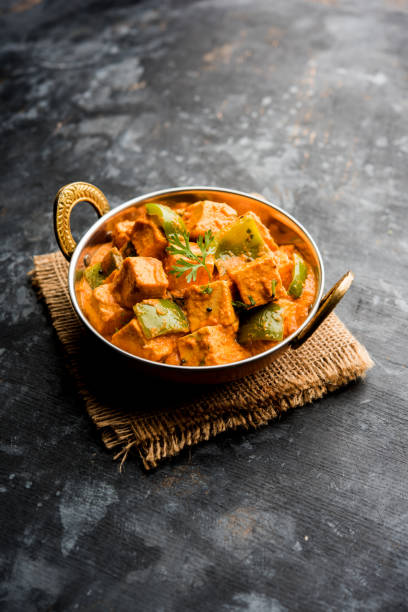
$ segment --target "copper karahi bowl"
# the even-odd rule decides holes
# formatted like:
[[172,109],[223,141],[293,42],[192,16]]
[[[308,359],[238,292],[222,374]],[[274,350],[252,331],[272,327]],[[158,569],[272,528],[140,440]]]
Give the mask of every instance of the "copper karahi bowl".
[[[69,295],[77,315],[88,329],[115,353],[126,360],[127,364],[154,376],[180,382],[193,383],[219,383],[241,378],[265,367],[290,347],[295,350],[308,339],[333,309],[349,288],[354,276],[348,271],[323,298],[324,278],[324,264],[317,246],[307,230],[294,218],[280,208],[256,195],[223,188],[202,186],[180,187],[157,191],[133,198],[111,210],[105,196],[97,187],[85,182],[75,182],[62,187],[57,194],[54,207],[54,222],[57,241],[64,255],[70,262],[68,280]],[[170,205],[180,202],[194,202],[199,200],[210,200],[231,205],[240,214],[250,211],[255,212],[276,238],[278,243],[289,242],[295,243],[298,249],[306,254],[313,267],[317,280],[317,288],[315,300],[306,319],[296,331],[272,348],[240,361],[220,365],[195,367],[182,365],[172,365],[151,361],[126,352],[111,343],[95,330],[83,313],[78,303],[75,288],[75,275],[88,248],[103,242],[115,223],[131,218],[136,208],[153,201]],[[94,207],[100,217],[76,245],[70,230],[70,217],[73,207],[80,202],[88,202]]]

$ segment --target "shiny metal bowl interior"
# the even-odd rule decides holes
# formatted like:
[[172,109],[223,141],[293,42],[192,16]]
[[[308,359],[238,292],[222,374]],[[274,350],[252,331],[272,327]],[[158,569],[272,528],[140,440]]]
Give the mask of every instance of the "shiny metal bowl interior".
[[[305,328],[315,314],[322,296],[324,284],[324,269],[322,259],[316,244],[306,229],[290,215],[278,207],[256,196],[237,191],[212,187],[203,187],[199,186],[162,190],[129,200],[103,216],[88,230],[78,244],[71,260],[69,272],[69,291],[74,308],[85,325],[97,336],[114,350],[148,368],[151,373],[170,378],[188,379],[195,383],[194,373],[199,373],[198,380],[202,381],[213,382],[238,378],[263,367],[289,346],[293,339]],[[105,242],[107,238],[107,234],[117,222],[133,218],[137,208],[150,201],[159,202],[170,206],[182,202],[192,203],[204,199],[230,204],[240,215],[250,210],[256,213],[271,231],[278,244],[293,243],[313,267],[318,283],[315,300],[308,316],[296,332],[271,349],[238,362],[219,365],[198,367],[170,365],[151,361],[126,352],[110,343],[92,327],[79,306],[75,291],[75,272],[80,267],[89,247]]]

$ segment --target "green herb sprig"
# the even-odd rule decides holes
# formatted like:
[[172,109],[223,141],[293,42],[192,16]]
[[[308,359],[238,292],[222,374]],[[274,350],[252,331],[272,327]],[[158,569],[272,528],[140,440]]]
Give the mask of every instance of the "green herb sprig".
[[250,306],[239,300],[232,301],[232,303],[235,310],[239,312],[242,312],[247,310],[251,307]]
[[209,279],[211,279],[211,274],[206,263],[206,258],[214,249],[214,244],[215,238],[210,229],[203,236],[198,236],[197,244],[201,252],[201,256],[193,253],[190,246],[190,239],[189,234],[185,229],[180,232],[172,234],[168,236],[169,245],[166,250],[171,254],[181,256],[176,261],[176,265],[171,268],[170,273],[179,277],[188,272],[186,278],[187,282],[196,281],[198,270],[202,267],[206,269]]
[[272,279],[271,284],[272,295],[271,296],[273,300],[276,296],[276,289],[277,281],[276,279]]
[[247,304],[239,300],[232,301],[232,304],[234,308],[237,312],[242,312],[250,309],[257,304],[251,295],[248,295],[248,297],[250,304]]
[[210,295],[213,291],[213,288],[208,285],[200,289],[202,294],[206,294]]

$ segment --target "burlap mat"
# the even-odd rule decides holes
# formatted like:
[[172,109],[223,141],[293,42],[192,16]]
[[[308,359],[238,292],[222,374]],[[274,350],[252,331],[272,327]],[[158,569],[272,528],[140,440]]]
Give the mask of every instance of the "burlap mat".
[[132,447],[137,450],[146,469],[154,467],[164,458],[176,455],[185,447],[192,446],[228,430],[255,428],[265,424],[290,408],[306,404],[362,376],[373,364],[366,350],[351,334],[333,313],[306,344],[296,351],[289,350],[269,367],[256,374],[232,383],[214,386],[189,386],[154,380],[127,370],[124,360],[119,360],[84,328],[72,308],[67,287],[68,264],[59,252],[34,257],[33,282],[48,306],[55,329],[66,351],[69,366],[91,419],[101,431],[103,441],[108,449],[116,449],[115,458],[121,458],[121,467]]

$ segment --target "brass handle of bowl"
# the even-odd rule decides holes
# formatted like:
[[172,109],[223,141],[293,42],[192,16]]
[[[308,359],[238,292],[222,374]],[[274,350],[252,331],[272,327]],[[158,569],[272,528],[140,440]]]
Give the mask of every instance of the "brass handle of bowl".
[[309,338],[332,311],[343,297],[350,287],[354,278],[353,272],[348,271],[328,292],[322,299],[316,313],[309,323],[291,343],[291,347],[295,349],[299,347]]
[[100,217],[110,210],[108,202],[102,191],[94,185],[84,182],[74,182],[64,186],[57,192],[54,203],[54,228],[57,242],[64,256],[69,262],[76,247],[76,243],[71,233],[70,220],[71,213],[76,204],[83,202],[87,202],[91,204]]

